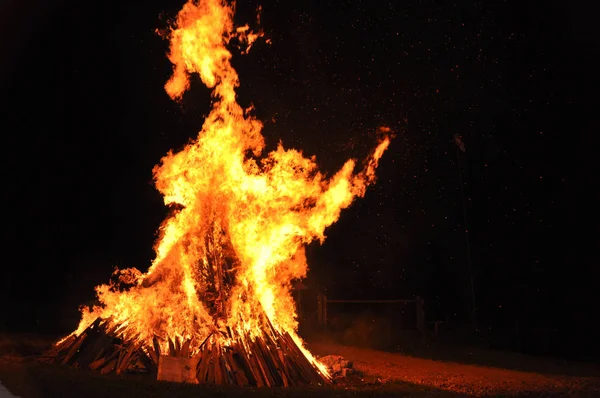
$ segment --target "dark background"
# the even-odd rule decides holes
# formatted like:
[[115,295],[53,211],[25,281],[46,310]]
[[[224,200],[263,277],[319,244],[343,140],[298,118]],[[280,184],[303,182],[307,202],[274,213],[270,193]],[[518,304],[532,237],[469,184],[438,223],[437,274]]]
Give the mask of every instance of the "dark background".
[[[332,174],[349,157],[363,158],[375,142],[374,130],[385,123],[398,134],[381,162],[378,182],[328,230],[326,244],[308,247],[310,273],[307,283],[334,298],[425,298],[429,320],[444,319],[455,325],[468,322],[471,312],[470,274],[473,278],[480,333],[513,336],[515,329],[538,331],[552,340],[543,353],[585,359],[599,358],[596,323],[599,302],[596,239],[597,234],[593,134],[599,129],[591,116],[597,111],[596,73],[599,40],[591,13],[575,3],[552,1],[313,1],[239,1],[237,20],[255,24],[256,6],[263,5],[262,26],[272,45],[261,41],[244,57],[235,48],[233,62],[241,78],[240,104],[255,104],[257,117],[265,122],[264,134],[271,148],[279,141],[315,156],[324,170]],[[77,307],[94,299],[93,287],[108,280],[114,266],[146,269],[152,260],[155,231],[167,213],[158,192],[153,188],[151,169],[169,149],[179,149],[198,132],[210,107],[210,92],[197,81],[180,105],[171,101],[162,89],[172,69],[165,55],[169,45],[154,33],[179,11],[183,1],[23,2],[12,0],[1,4],[0,69],[4,221],[0,325],[10,331],[70,332],[78,320]],[[472,256],[472,274],[466,256],[462,199],[465,203]],[[458,153],[452,136],[462,134],[467,151]],[[464,197],[460,189],[459,171],[463,178]]]

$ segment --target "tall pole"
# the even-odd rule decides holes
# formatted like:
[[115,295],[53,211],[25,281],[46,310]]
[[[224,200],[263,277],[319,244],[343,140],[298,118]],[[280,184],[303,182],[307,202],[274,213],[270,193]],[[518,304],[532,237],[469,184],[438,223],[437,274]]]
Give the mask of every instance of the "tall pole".
[[463,218],[465,235],[465,241],[466,253],[470,282],[472,312],[471,312],[473,327],[476,332],[478,328],[477,321],[477,313],[475,295],[473,272],[469,234],[467,219],[467,210],[464,192],[463,176],[461,163],[460,160],[460,150],[458,145],[456,146],[457,162],[459,173],[459,181],[463,214]]

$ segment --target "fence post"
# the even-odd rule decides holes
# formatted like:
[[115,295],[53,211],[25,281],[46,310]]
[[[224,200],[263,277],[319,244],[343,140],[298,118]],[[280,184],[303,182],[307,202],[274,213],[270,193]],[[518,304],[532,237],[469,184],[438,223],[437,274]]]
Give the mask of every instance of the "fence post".
[[327,298],[324,294],[323,297],[323,324],[325,330],[327,327]]
[[321,328],[323,325],[323,308],[322,310],[323,304],[322,295],[320,292],[317,296],[317,323]]
[[421,333],[425,332],[425,318],[424,301],[420,296],[416,296],[416,306],[417,324],[417,328]]

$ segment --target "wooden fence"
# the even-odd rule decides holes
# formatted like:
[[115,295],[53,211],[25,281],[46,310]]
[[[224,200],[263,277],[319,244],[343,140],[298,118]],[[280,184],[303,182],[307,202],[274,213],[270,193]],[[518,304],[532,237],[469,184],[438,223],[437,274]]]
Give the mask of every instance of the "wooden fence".
[[425,332],[425,312],[423,299],[417,296],[413,299],[378,300],[338,299],[328,299],[326,295],[320,294],[317,297],[317,320],[319,325],[325,329],[327,328],[328,318],[328,307],[332,304],[393,304],[415,304],[416,322],[416,329],[421,332]]

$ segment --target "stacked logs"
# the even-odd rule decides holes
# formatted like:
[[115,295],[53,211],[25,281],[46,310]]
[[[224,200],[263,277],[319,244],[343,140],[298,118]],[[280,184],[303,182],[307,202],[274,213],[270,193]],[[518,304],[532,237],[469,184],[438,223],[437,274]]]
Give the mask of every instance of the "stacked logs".
[[98,318],[77,337],[74,333],[53,346],[38,359],[41,363],[58,363],[84,369],[98,370],[103,374],[114,372],[119,375],[125,371],[152,372],[157,371],[157,364],[143,345],[133,337],[127,342],[121,337],[116,337],[124,334],[120,327],[110,327],[108,322]]
[[126,327],[110,326],[110,322],[98,318],[83,332],[77,336],[72,335],[55,345],[40,358],[41,362],[62,364],[85,369],[97,370],[104,374],[113,372],[119,375],[125,372],[137,372],[154,373],[158,371],[161,356],[166,356],[192,359],[191,363],[196,364],[196,378],[199,383],[265,387],[281,386],[285,387],[312,384],[323,384],[330,383],[330,379],[311,363],[288,333],[277,332],[267,320],[265,329],[251,335],[242,335],[228,328],[224,331],[215,331],[206,338],[196,353],[190,353],[191,340],[174,339],[168,338],[168,349],[162,352],[159,339],[156,335],[151,345],[141,342],[127,331]]

